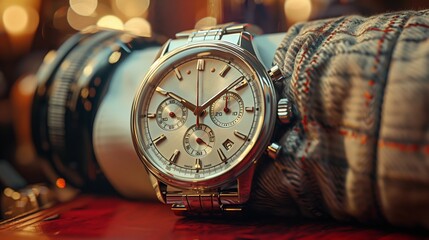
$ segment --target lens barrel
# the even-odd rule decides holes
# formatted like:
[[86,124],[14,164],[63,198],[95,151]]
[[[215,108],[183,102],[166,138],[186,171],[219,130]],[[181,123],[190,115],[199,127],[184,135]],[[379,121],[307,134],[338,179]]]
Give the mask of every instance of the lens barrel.
[[129,34],[121,31],[103,30],[92,28],[74,35],[68,40],[54,53],[49,53],[38,73],[38,83],[33,100],[32,111],[32,137],[37,151],[44,161],[48,162],[49,169],[48,178],[55,182],[57,178],[62,178],[73,187],[89,192],[111,192],[113,189],[102,172],[97,161],[94,151],[92,137],[94,120],[99,106],[107,92],[115,69],[131,54],[135,51],[159,44],[154,40]]

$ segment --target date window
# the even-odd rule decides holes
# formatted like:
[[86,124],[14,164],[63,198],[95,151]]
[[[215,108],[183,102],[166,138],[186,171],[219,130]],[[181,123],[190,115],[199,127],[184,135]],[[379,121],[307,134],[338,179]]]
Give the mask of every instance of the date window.
[[227,151],[228,151],[233,147],[234,143],[234,142],[229,139],[228,139],[226,140],[222,143],[222,144]]

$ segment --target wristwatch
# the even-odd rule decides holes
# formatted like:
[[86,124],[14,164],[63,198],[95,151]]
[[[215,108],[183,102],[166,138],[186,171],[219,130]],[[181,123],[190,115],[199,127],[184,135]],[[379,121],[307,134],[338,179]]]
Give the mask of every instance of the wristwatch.
[[[152,65],[138,90],[134,100],[131,119],[133,142],[139,157],[147,169],[159,200],[172,206],[172,210],[178,215],[198,215],[225,214],[243,210],[250,194],[253,175],[257,161],[264,153],[275,158],[280,148],[276,143],[270,144],[276,123],[288,123],[291,118],[291,106],[287,99],[281,99],[278,104],[275,90],[272,82],[281,78],[280,70],[275,66],[268,71],[258,59],[252,42],[253,36],[251,25],[231,23],[203,29],[187,31],[176,34],[176,39],[170,40],[163,46],[158,58]],[[280,118],[276,118],[277,112]]]

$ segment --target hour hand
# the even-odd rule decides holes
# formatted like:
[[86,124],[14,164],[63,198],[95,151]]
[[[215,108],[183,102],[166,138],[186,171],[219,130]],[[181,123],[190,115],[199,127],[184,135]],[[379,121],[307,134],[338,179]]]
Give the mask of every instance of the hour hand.
[[157,87],[156,90],[159,93],[163,95],[168,96],[182,103],[183,105],[184,106],[193,112],[196,108],[196,106],[183,98],[172,92],[169,92],[160,87]]

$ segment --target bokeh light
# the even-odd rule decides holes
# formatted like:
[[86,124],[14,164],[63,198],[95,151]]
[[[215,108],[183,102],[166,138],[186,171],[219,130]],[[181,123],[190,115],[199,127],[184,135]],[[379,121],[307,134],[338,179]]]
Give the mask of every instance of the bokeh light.
[[104,16],[97,21],[97,26],[101,27],[102,28],[107,28],[111,29],[122,30],[124,29],[124,25],[121,19],[113,15],[107,15],[105,16]]
[[206,27],[214,26],[218,23],[217,22],[216,18],[212,17],[208,16],[210,17],[206,17],[202,18],[196,22],[195,27],[197,29],[203,28]]
[[145,19],[141,18],[132,18],[126,22],[123,29],[133,34],[140,36],[144,36],[148,37],[151,36],[151,26],[149,22]]
[[53,19],[53,25],[56,29],[60,30],[64,30],[68,28],[69,26],[67,19],[67,15],[68,7],[65,6],[58,9],[54,12]]
[[68,23],[73,29],[78,30],[82,30],[87,27],[91,25],[95,25],[96,23],[96,19],[95,17],[87,16],[83,16],[78,14],[70,8],[68,8],[67,15],[67,21]]
[[32,96],[36,88],[37,79],[36,79],[34,75],[27,75],[20,81],[19,82],[18,86],[19,90],[23,95]]
[[115,0],[115,3],[118,10],[123,14],[129,18],[135,17],[142,16],[143,13],[146,12],[150,4],[150,0]]
[[14,191],[14,190],[8,187],[6,187],[3,192],[3,194],[7,197],[11,197]]
[[288,22],[293,23],[308,20],[311,14],[312,10],[312,5],[311,0],[286,0],[284,5],[284,9],[286,17],[288,21]]
[[14,191],[11,196],[13,200],[17,201],[18,200],[21,198],[21,194],[18,192]]
[[10,33],[19,33],[24,31],[29,20],[28,18],[28,14],[24,8],[20,6],[16,5],[14,5],[7,8],[6,9],[3,14],[3,20],[6,30]]
[[97,8],[98,2],[97,0],[69,0],[69,3],[72,10],[78,14],[84,16],[89,16],[93,14]]
[[122,54],[120,53],[122,52],[116,51],[114,52],[110,55],[108,60],[110,64],[114,64],[118,62],[120,59]]
[[57,178],[56,182],[56,186],[61,189],[65,188],[66,186],[66,182],[64,178]]
[[38,26],[39,22],[39,14],[34,8],[30,7],[26,7],[18,5],[11,5],[4,10],[2,18],[3,24],[5,29],[9,34],[16,35],[27,34],[31,34],[35,32]]

